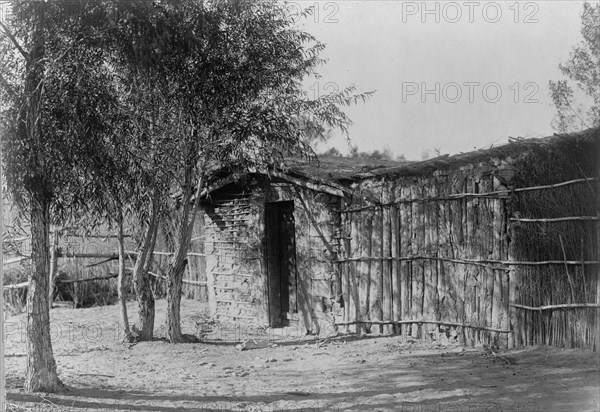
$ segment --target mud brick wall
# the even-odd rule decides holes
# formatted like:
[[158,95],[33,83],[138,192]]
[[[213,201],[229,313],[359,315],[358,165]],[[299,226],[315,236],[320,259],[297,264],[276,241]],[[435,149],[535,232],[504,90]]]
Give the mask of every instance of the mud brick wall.
[[239,189],[221,192],[206,209],[205,222],[206,276],[207,274],[209,305],[217,319],[224,321],[248,323],[265,320],[264,309],[265,289],[261,263],[262,251],[262,202]]
[[334,298],[336,286],[339,282],[339,271],[335,263],[339,249],[339,198],[323,194],[285,182],[259,178],[247,181],[245,187],[232,185],[213,193],[210,203],[205,207],[204,222],[207,278],[209,293],[209,304],[218,320],[263,325],[269,325],[269,298],[266,247],[265,210],[268,203],[293,202],[295,265],[289,279],[290,308],[288,315],[289,327],[295,328],[297,333],[321,333],[324,327],[333,331],[334,314],[341,320],[342,314]]

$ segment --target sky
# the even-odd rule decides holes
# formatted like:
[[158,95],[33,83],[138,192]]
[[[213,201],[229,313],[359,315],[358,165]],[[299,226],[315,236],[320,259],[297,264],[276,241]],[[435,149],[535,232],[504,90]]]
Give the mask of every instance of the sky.
[[[404,155],[408,160],[420,160],[426,155],[459,153],[506,143],[509,137],[544,137],[556,132],[551,125],[555,112],[548,92],[548,81],[566,79],[558,67],[559,63],[566,62],[573,46],[582,40],[580,30],[583,1],[458,1],[454,2],[388,1],[290,1],[292,7],[305,8],[313,5],[315,13],[302,21],[301,27],[328,46],[323,55],[329,62],[319,70],[321,79],[311,79],[306,86],[314,96],[355,84],[358,92],[377,90],[368,102],[345,110],[354,123],[350,130],[350,140],[360,151],[389,150],[396,156]],[[345,153],[349,151],[348,143],[340,133],[336,133],[327,145]]]

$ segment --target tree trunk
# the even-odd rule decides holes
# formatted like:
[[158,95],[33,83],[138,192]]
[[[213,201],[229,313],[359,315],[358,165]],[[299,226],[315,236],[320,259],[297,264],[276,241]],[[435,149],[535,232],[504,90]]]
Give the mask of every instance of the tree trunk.
[[122,211],[119,211],[118,222],[118,232],[117,236],[118,240],[118,251],[119,255],[118,266],[118,296],[121,308],[121,317],[124,336],[124,341],[131,342],[133,338],[129,325],[129,323],[126,303],[125,284],[125,251],[124,242],[123,219]]
[[181,332],[180,313],[180,306],[182,294],[183,275],[187,264],[187,260],[185,257],[182,259],[178,259],[174,262],[170,263],[167,272],[167,326],[167,339],[172,343],[177,343],[188,342]]
[[28,97],[19,116],[19,130],[22,140],[31,142],[32,148],[29,166],[33,173],[26,181],[27,188],[31,198],[30,205],[31,247],[32,251],[31,269],[28,279],[29,283],[27,298],[27,363],[25,381],[25,390],[30,391],[56,392],[65,389],[64,385],[58,377],[51,343],[49,307],[48,296],[49,292],[50,240],[49,242],[51,188],[48,171],[46,167],[42,148],[44,143],[41,128],[41,120],[42,92],[44,76],[45,41],[44,36],[44,3],[40,3],[35,11],[31,41],[32,46],[26,68],[25,91]]
[[148,341],[153,339],[153,332],[155,316],[155,302],[147,272],[146,274],[141,275],[142,279],[136,279],[135,285],[138,304],[138,313],[140,320],[136,338],[141,341]]
[[[149,251],[149,246],[145,246],[138,254],[138,258],[134,267],[134,285],[137,297],[138,306],[139,324],[137,332],[137,339],[146,341],[153,339],[153,333],[155,314],[155,302],[147,269],[149,265],[148,261],[152,259],[152,251]],[[148,232],[154,228],[148,227]],[[152,233],[147,233],[147,236],[152,236]]]
[[[189,207],[184,207],[179,212],[181,213],[179,221],[175,226],[175,247],[174,253],[169,263],[166,275],[167,283],[167,315],[166,320],[167,340],[172,343],[183,343],[188,341],[181,332],[180,313],[180,307],[182,292],[183,277],[187,263],[187,252],[189,245],[194,219],[189,217]],[[189,205],[189,198],[185,197],[188,202]]]
[[41,196],[33,194],[31,202],[31,227],[32,261],[27,298],[27,366],[25,382],[26,391],[56,392],[64,389],[63,383],[59,380],[51,343],[48,298],[49,267],[50,263],[49,254],[50,247],[49,236],[50,219],[49,214],[49,201]]
[[[180,217],[174,226],[175,236],[175,247],[174,254],[169,264],[166,276],[167,280],[167,317],[166,322],[167,336],[167,340],[173,343],[183,343],[193,341],[193,337],[191,338],[184,336],[181,331],[180,314],[180,307],[182,292],[183,277],[187,263],[187,254],[194,225],[196,215],[199,209],[201,188],[203,179],[199,179],[196,189],[195,195],[195,199],[192,204],[192,200],[194,193],[192,183],[194,169],[191,167],[186,170],[186,177],[183,198],[181,202],[181,210],[173,212],[175,216],[180,212]],[[195,162],[190,161],[187,165],[195,165]]]
[[138,248],[138,253],[133,275],[134,279],[134,285],[137,297],[139,321],[139,327],[136,333],[136,340],[152,340],[155,316],[155,302],[148,273],[153,259],[153,255],[159,224],[159,200],[157,195],[153,200],[150,218],[147,220],[145,232]]

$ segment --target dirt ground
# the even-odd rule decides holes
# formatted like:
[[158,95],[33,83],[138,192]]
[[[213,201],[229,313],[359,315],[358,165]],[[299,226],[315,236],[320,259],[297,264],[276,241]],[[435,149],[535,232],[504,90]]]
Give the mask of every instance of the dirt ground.
[[[218,328],[203,343],[172,345],[159,339],[130,346],[120,343],[118,306],[108,306],[84,309],[55,308],[51,311],[53,346],[60,377],[70,390],[62,394],[27,394],[22,390],[25,367],[24,315],[8,317],[6,327],[6,358],[9,410],[100,411],[278,411],[294,410],[339,411],[596,411],[600,411],[600,361],[598,352],[540,347],[500,352],[497,357],[482,348],[464,349],[452,343],[426,343],[396,336],[344,335],[330,338],[297,336],[293,331],[286,336],[277,336],[269,331]],[[183,300],[182,307],[184,333],[196,334],[195,320],[205,308],[203,303]],[[156,336],[164,336],[165,301],[157,301]],[[236,345],[253,335],[259,347],[241,351]],[[133,302],[129,305],[130,318],[136,319],[136,308]]]

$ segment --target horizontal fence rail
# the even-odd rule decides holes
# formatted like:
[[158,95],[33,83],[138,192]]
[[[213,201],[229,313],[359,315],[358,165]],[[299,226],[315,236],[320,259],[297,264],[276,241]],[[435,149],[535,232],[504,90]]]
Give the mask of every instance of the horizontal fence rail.
[[547,305],[535,307],[517,304],[512,304],[512,302],[509,306],[522,309],[533,311],[539,311],[559,309],[571,309],[592,308],[596,308],[600,309],[600,303],[596,304],[597,303],[570,304],[565,304]]
[[383,325],[395,325],[418,324],[432,324],[446,326],[462,327],[467,328],[483,330],[499,333],[512,333],[512,330],[500,329],[479,325],[454,322],[427,320],[411,320],[389,321],[367,320],[359,320],[361,321],[338,322],[335,323],[336,326],[344,326],[360,324]]
[[364,256],[362,257],[358,257],[334,260],[334,263],[356,262],[367,261],[404,261],[427,260],[433,260],[444,261],[469,265],[474,265],[488,267],[497,270],[508,270],[508,268],[503,267],[491,266],[491,264],[508,265],[506,266],[517,265],[525,266],[556,265],[595,265],[600,264],[600,261],[567,261],[559,260],[537,261],[530,262],[520,261],[483,260],[458,259],[429,256],[416,256],[394,257],[387,256],[375,257]]
[[[111,273],[105,276],[100,276],[87,278],[64,280],[57,280],[56,283],[59,284],[71,284],[91,281],[106,280],[119,277],[117,273]],[[22,283],[10,285],[4,285],[3,288],[7,290],[12,289],[28,288],[30,282],[22,282]],[[186,284],[202,286],[206,286],[208,282],[199,281],[195,281],[184,279],[181,281]],[[166,281],[166,277],[149,271],[148,274],[154,277],[160,278]],[[133,273],[129,271],[125,274],[129,276]]]
[[[112,260],[116,260],[120,257],[115,253],[90,253],[60,252],[56,254],[58,258],[73,258],[92,259],[96,258],[101,259],[107,259],[104,261],[95,263],[88,266],[89,267],[108,262]],[[9,259],[3,262],[4,265],[16,264],[31,259],[31,256],[20,256],[18,257]],[[172,256],[173,252],[166,252],[156,251],[152,254],[159,256]],[[186,254],[186,256],[205,257],[207,254],[190,252]],[[137,252],[131,251],[124,251],[128,255],[137,255]]]
[[519,222],[534,223],[552,223],[556,222],[577,221],[600,221],[600,217],[592,216],[577,216],[575,217],[570,217],[548,218],[510,218],[511,221]]
[[505,197],[512,193],[516,193],[530,191],[554,189],[575,184],[587,183],[596,181],[600,181],[600,178],[584,178],[572,180],[555,184],[522,188],[517,188],[513,190],[504,190],[476,193],[472,192],[451,194],[446,196],[438,197],[428,197],[414,198],[398,199],[391,202],[379,203],[360,207],[341,210],[340,213],[352,213],[361,211],[410,203],[433,202],[456,200],[461,200],[465,198],[484,198]]

